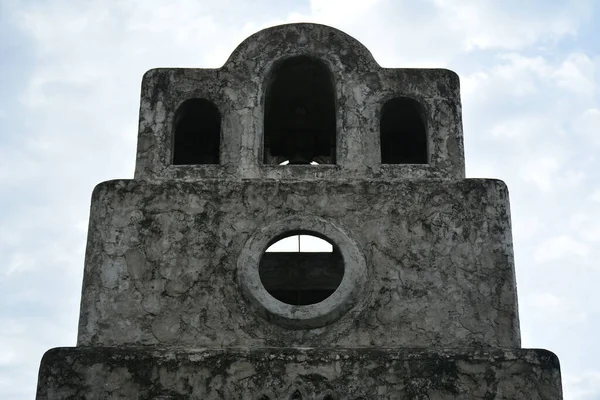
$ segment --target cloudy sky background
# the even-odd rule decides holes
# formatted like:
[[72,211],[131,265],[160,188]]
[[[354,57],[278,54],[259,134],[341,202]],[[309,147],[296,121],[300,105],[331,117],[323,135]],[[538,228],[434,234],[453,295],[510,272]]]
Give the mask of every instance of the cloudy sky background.
[[75,345],[90,195],[95,184],[103,180],[133,177],[141,76],[152,67],[220,67],[237,44],[256,31],[278,23],[309,21],[335,26],[363,42],[384,67],[441,67],[455,70],[461,77],[467,176],[502,178],[510,188],[523,346],[552,349],[561,359],[566,400],[600,399],[600,136],[600,4],[592,0],[553,1],[545,0],[502,1],[470,0],[295,0],[212,0],[74,1],[0,0],[0,399],[33,399],[41,354],[51,347]]

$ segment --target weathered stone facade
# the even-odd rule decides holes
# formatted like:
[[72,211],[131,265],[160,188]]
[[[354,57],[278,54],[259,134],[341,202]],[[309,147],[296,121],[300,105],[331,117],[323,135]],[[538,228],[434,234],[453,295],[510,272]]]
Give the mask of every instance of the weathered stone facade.
[[[562,399],[558,358],[547,351],[521,349],[507,186],[499,180],[465,179],[460,98],[458,76],[447,70],[389,69],[379,67],[366,48],[348,35],[327,26],[297,23],[266,29],[242,42],[221,69],[160,69],[148,71],[143,80],[135,179],[104,182],[95,188],[92,198],[77,347],[51,350],[44,356],[39,376],[38,399],[86,398],[309,399]],[[293,255],[271,254],[268,268],[261,263],[265,249],[279,238],[293,234],[311,234],[330,242],[342,264],[332,265],[329,256],[307,256],[291,263]],[[278,265],[300,265],[296,290],[306,296],[327,292],[324,299],[304,304],[277,300],[266,282],[264,268],[277,273]],[[332,289],[323,282],[333,282],[337,266],[344,272]],[[272,281],[291,281],[279,275]]]

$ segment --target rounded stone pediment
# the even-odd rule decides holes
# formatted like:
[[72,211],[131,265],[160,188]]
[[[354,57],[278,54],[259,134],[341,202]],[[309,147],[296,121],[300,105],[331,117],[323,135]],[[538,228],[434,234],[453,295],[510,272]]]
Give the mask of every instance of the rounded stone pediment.
[[351,36],[335,28],[325,25],[309,23],[296,23],[276,26],[261,30],[244,40],[232,53],[223,68],[229,67],[240,68],[240,64],[248,63],[255,63],[260,66],[279,59],[300,55],[311,55],[348,69],[357,70],[370,70],[380,68],[369,50],[360,42]]

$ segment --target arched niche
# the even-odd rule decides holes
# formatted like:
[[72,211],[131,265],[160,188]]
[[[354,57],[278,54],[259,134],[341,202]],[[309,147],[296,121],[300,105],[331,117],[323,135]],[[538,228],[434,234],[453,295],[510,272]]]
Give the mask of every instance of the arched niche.
[[384,104],[381,115],[380,128],[381,156],[381,162],[385,164],[428,164],[427,132],[424,120],[424,110],[420,103],[411,98],[402,97],[398,97],[389,100]]
[[173,156],[173,165],[219,164],[221,117],[218,108],[209,100],[198,98],[186,100],[179,108],[175,114],[174,125]]
[[307,56],[296,56],[283,61],[273,69],[268,80],[265,95],[264,134],[264,163],[277,165],[287,161],[291,164],[334,164],[336,147],[336,123],[334,86],[331,71],[321,60]]

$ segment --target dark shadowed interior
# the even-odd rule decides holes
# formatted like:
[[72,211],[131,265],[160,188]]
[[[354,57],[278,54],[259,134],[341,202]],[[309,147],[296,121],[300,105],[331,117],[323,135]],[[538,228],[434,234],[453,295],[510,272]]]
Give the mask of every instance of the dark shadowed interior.
[[[327,252],[313,252],[304,250],[296,252],[264,252],[261,257],[259,268],[260,279],[267,292],[280,301],[292,305],[307,305],[321,302],[333,294],[340,284],[344,274],[344,261],[338,248],[333,244],[333,251]],[[285,237],[293,236],[288,233]],[[273,241],[275,243],[284,238]]]
[[336,124],[334,87],[330,71],[320,60],[304,56],[298,56],[287,59],[279,64],[272,73],[267,86],[265,102],[264,141],[264,164],[279,164],[288,160],[290,165],[299,164],[309,164],[314,161],[319,164],[335,164],[336,136]]
[[380,126],[381,144],[381,162],[384,164],[428,164],[427,140],[426,127],[422,116],[423,114],[421,105],[414,99],[400,97],[389,100],[385,103],[382,110]]
[[212,164],[219,164],[221,117],[218,109],[213,103],[205,99],[189,99],[182,104],[176,113],[174,127],[175,134],[174,138],[173,155],[173,165]]

